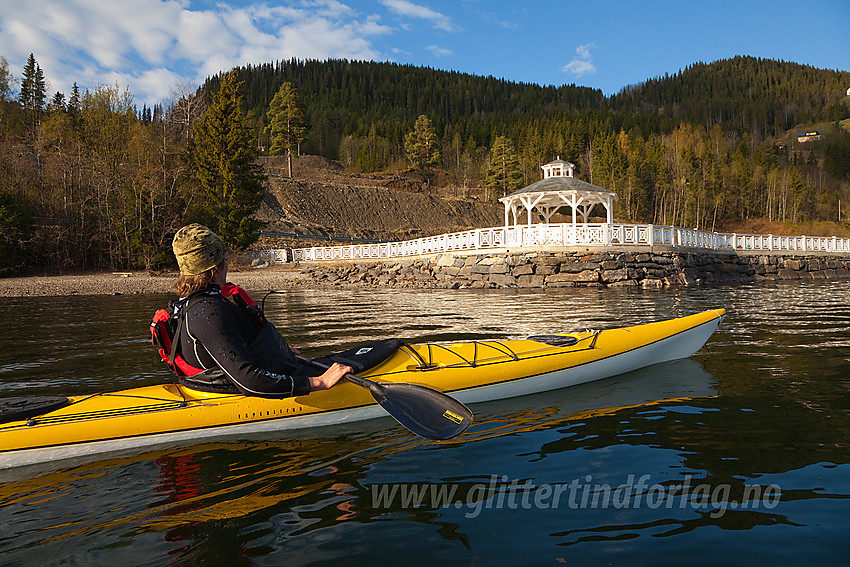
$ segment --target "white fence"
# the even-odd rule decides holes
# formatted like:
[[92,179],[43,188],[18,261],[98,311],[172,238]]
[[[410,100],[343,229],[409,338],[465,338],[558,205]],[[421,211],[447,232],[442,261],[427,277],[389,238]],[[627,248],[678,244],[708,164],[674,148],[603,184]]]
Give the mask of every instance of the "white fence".
[[561,247],[616,248],[660,246],[686,250],[711,250],[726,253],[749,251],[764,251],[787,252],[798,254],[850,253],[850,239],[833,237],[754,235],[708,232],[669,226],[618,224],[579,224],[565,223],[559,224],[486,228],[398,242],[294,249],[288,259],[286,250],[265,250],[258,254],[259,258],[274,262],[290,260],[301,261],[321,261],[394,258],[453,252],[484,252],[495,249],[508,249],[512,251],[533,250],[545,247]]

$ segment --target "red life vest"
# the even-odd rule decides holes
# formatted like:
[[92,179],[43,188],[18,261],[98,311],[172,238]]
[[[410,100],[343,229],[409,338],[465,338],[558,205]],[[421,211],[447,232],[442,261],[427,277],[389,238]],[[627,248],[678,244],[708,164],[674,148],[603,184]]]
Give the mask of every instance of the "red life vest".
[[192,366],[178,353],[179,339],[179,330],[183,314],[190,299],[202,295],[210,295],[219,294],[224,298],[247,310],[252,319],[259,324],[263,322],[262,310],[245,290],[233,284],[226,284],[217,289],[199,291],[170,303],[168,307],[159,309],[154,314],[150,325],[151,333],[151,341],[162,359],[175,374],[182,377],[191,376],[201,373],[205,369]]

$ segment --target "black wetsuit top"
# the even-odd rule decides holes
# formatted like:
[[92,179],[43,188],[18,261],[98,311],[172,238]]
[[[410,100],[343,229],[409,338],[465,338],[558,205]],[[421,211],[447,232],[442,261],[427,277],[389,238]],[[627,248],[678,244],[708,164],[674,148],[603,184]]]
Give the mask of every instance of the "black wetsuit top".
[[209,293],[192,296],[183,306],[179,350],[184,359],[193,366],[206,369],[220,368],[234,385],[245,395],[268,397],[286,397],[304,395],[310,393],[310,384],[304,368],[297,363],[291,350],[275,327],[261,316],[257,318],[252,316],[247,309],[240,307],[213,290]]

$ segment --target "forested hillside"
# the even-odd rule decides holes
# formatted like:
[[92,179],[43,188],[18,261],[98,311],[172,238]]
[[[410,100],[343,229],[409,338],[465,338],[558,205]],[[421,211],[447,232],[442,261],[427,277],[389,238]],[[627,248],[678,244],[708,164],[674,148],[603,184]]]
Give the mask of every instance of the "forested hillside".
[[[671,76],[652,78],[608,98],[599,91],[573,85],[544,86],[387,63],[340,61],[283,61],[233,70],[244,116],[218,113],[221,125],[239,121],[239,142],[263,156],[284,147],[337,160],[353,175],[377,172],[415,176],[445,192],[493,201],[507,192],[540,179],[540,165],[559,156],[576,164],[579,178],[618,192],[615,220],[715,229],[753,217],[784,221],[838,220],[839,203],[850,203],[850,135],[847,131],[849,73],[815,69],[791,63],[743,57],[708,64],[698,63]],[[198,126],[211,118],[209,108],[226,74],[211,77],[199,88],[177,88],[171,101],[138,109],[132,94],[116,85],[68,93],[47,93],[43,73],[32,55],[21,78],[11,76],[4,58],[0,57],[0,273],[168,266],[168,243],[175,228],[188,220],[203,220],[212,209],[198,159],[211,146],[198,142],[199,133],[218,131]],[[280,143],[281,108],[297,117],[296,137]],[[794,134],[813,129],[823,134],[817,142],[798,143]],[[206,156],[208,170],[227,155]],[[288,99],[271,103],[285,89]]]
[[687,121],[709,130],[715,125],[740,134],[747,133],[758,142],[770,138],[782,138],[787,131],[801,125],[835,121],[847,118],[846,92],[850,85],[850,73],[829,71],[785,62],[747,57],[736,58],[709,64],[697,63],[674,75],[651,79],[641,84],[627,87],[609,101],[609,108],[620,113],[635,113],[648,112],[668,118],[668,124]]
[[[850,72],[828,71],[791,63],[748,57],[738,57],[709,64],[698,63],[671,76],[652,78],[641,84],[629,86],[608,99],[601,91],[573,85],[554,87],[510,82],[500,79],[388,63],[345,61],[282,61],[238,69],[245,84],[246,108],[261,121],[272,97],[282,83],[290,82],[299,90],[312,130],[303,151],[334,157],[342,140],[349,135],[366,137],[373,128],[379,136],[398,141],[421,113],[429,116],[440,133],[448,129],[463,140],[488,147],[496,135],[504,133],[518,136],[531,125],[540,128],[570,119],[612,130],[638,131],[643,135],[671,133],[683,120],[710,130],[715,124],[741,135],[748,133],[759,141],[767,137],[782,137],[786,131],[799,125],[847,119],[846,91],[850,86]],[[208,78],[204,90],[216,90],[218,77]]]
[[[621,220],[662,223],[713,229],[726,223],[756,217],[784,220],[837,219],[839,199],[847,203],[850,174],[850,135],[839,123],[849,117],[847,90],[850,85],[850,73],[816,69],[798,64],[744,57],[707,64],[698,63],[671,76],[650,79],[606,99],[600,91],[569,85],[553,87],[511,83],[498,79],[384,63],[336,61],[283,61],[238,70],[245,83],[246,105],[256,125],[265,123],[264,112],[278,85],[288,81],[299,91],[310,132],[301,150],[341,160],[346,166],[366,171],[405,167],[404,134],[412,129],[419,114],[428,115],[441,142],[441,169],[451,174],[459,185],[485,181],[494,145],[501,136],[509,140],[521,174],[517,183],[493,192],[492,197],[539,179],[540,165],[558,156],[577,164],[580,178],[616,191],[620,197],[616,216]],[[795,133],[817,127],[825,131],[823,141],[798,145]],[[214,92],[218,77],[209,78],[203,90]]]

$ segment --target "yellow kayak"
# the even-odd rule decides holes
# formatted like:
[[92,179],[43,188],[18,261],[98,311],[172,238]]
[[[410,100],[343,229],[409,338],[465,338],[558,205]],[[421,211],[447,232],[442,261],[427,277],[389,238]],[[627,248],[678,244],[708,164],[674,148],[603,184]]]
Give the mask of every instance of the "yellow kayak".
[[[243,438],[257,433],[329,425],[386,416],[367,390],[343,381],[330,390],[288,399],[270,399],[196,391],[179,384],[148,386],[115,392],[69,397],[70,403],[42,414],[0,424],[0,468],[169,444],[188,444],[216,438]],[[628,327],[515,340],[492,340],[404,345],[383,362],[360,376],[383,383],[401,382],[423,385],[447,393],[465,404],[502,399],[566,387],[631,371],[649,365],[690,356],[702,347],[726,315],[722,308],[684,317]]]

